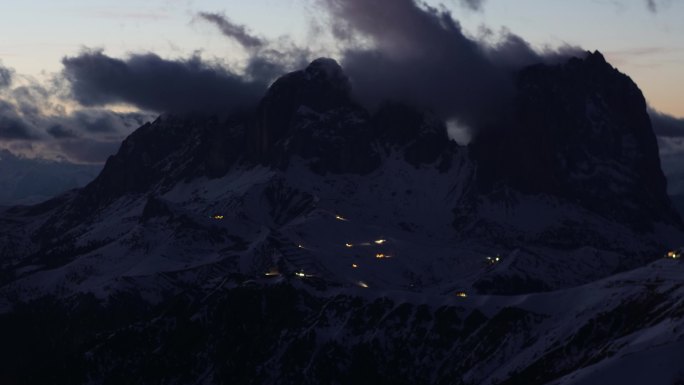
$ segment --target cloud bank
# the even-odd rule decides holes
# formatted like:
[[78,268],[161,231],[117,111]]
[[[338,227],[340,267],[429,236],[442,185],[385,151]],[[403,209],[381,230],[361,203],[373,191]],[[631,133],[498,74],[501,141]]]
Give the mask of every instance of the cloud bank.
[[[455,118],[472,128],[490,124],[490,118],[504,113],[513,91],[513,74],[522,67],[535,63],[555,61],[573,55],[584,55],[578,48],[564,47],[560,50],[538,53],[524,39],[507,31],[498,34],[487,30],[482,40],[467,36],[450,11],[445,8],[437,8],[412,0],[319,0],[331,20],[331,27],[336,38],[346,43],[341,60],[343,66],[353,83],[353,87],[358,98],[367,104],[375,105],[389,98],[432,110],[444,118]],[[472,9],[480,9],[482,1],[463,1],[464,5]]]
[[648,111],[650,117],[653,129],[657,136],[666,137],[671,137],[684,138],[684,118],[678,118],[658,111],[650,107]]
[[184,60],[168,60],[151,53],[132,55],[126,59],[111,58],[100,51],[86,51],[75,57],[63,58],[64,76],[70,84],[73,98],[84,106],[102,106],[115,103],[126,103],[145,110],[160,112],[189,113],[196,112],[203,113],[232,112],[237,109],[251,107],[266,89],[267,83],[262,79],[248,79],[220,66],[207,63],[197,56]]
[[[77,106],[71,109],[64,107],[74,102],[62,98],[65,93],[64,86],[59,78],[45,84],[40,83],[28,77],[22,77],[0,89],[0,149],[8,149],[15,153],[30,157],[39,157],[64,160],[79,163],[99,163],[104,161],[108,155],[113,154],[123,138],[133,130],[155,116],[144,111],[119,112],[106,108]],[[14,73],[12,69],[7,69],[8,73]]]

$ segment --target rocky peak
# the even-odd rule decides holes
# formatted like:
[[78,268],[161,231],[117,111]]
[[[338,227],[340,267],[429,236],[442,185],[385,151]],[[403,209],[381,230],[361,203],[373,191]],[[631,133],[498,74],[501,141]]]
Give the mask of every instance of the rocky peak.
[[254,135],[254,139],[257,156],[261,158],[266,155],[276,142],[288,135],[293,127],[296,115],[302,108],[310,110],[316,113],[324,113],[333,109],[352,106],[349,81],[339,65],[332,59],[320,58],[313,61],[306,69],[292,72],[281,77],[273,83],[258,106]]
[[348,96],[350,91],[350,83],[348,78],[343,71],[341,66],[333,59],[327,58],[318,58],[309,64],[309,65],[304,71],[307,81],[323,85],[337,91],[341,95]]
[[548,193],[579,204],[607,217],[625,223],[640,224],[657,222],[680,223],[680,219],[672,208],[666,193],[666,182],[660,166],[657,144],[649,119],[643,94],[631,79],[608,64],[598,51],[583,58],[573,58],[564,63],[556,65],[536,65],[523,69],[518,76],[514,112],[507,124],[479,134],[471,144],[471,153],[478,166],[478,182],[481,192],[490,192],[504,185],[531,194]]
[[203,176],[212,177],[222,176],[240,158],[244,155],[244,117],[236,116],[227,120],[221,120],[215,117],[193,116],[180,116],[169,114],[164,114],[151,123],[146,123],[126,138],[115,155],[109,157],[101,173],[79,193],[78,205],[93,208],[111,201],[126,194],[146,194],[159,187],[169,187],[183,180],[188,180]]
[[393,148],[403,152],[405,160],[414,165],[431,164],[441,159],[444,167],[448,167],[448,159],[441,155],[454,149],[453,143],[449,140],[444,123],[428,113],[403,104],[395,103],[385,103],[372,115],[352,100],[350,82],[337,62],[331,59],[320,58],[313,61],[306,69],[285,75],[275,82],[260,103],[253,132],[257,158],[261,163],[274,165],[279,168],[286,168],[292,154],[307,159],[311,168],[318,173],[349,173],[366,174],[377,168],[381,162],[380,149],[389,150]]

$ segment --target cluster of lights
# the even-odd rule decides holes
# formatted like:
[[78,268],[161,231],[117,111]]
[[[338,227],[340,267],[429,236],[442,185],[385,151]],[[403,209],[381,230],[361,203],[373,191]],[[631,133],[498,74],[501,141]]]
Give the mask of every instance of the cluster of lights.
[[465,298],[467,297],[467,293],[464,291],[460,291],[456,293],[456,296],[461,298]]
[[210,217],[211,218],[216,220],[220,220],[224,219],[224,216],[223,215],[219,215],[217,214]]
[[667,258],[672,259],[680,259],[681,257],[681,253],[673,250],[674,251],[669,251],[666,256]]
[[486,257],[487,263],[492,265],[495,264],[499,263],[501,261],[501,257],[498,255],[495,257]]

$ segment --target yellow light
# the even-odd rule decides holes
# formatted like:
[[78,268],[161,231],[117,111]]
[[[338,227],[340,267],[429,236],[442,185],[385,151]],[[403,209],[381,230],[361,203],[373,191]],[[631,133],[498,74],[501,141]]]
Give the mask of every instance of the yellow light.
[[358,268],[358,265],[354,263],[350,266],[352,266],[352,268]]
[[369,286],[364,282],[363,281],[359,281],[358,283],[357,281],[357,285],[363,288],[368,288]]
[[213,215],[211,218],[219,220],[223,219],[225,217],[222,215]]
[[467,293],[463,292],[458,292],[457,291],[456,296],[463,298],[467,297]]
[[348,249],[349,248],[353,247],[353,245],[349,243],[345,243],[345,245]]
[[376,256],[377,259],[381,259],[385,258],[385,255],[382,253],[377,253]]
[[373,242],[380,245],[386,242],[386,240],[384,239],[379,239],[377,240],[376,240]]

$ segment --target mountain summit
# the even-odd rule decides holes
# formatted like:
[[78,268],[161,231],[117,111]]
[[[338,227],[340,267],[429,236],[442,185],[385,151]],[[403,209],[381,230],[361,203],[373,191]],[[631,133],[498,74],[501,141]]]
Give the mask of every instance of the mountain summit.
[[473,156],[478,166],[478,181],[482,191],[493,191],[502,186],[509,186],[530,194],[542,193],[554,195],[578,204],[613,220],[648,230],[655,221],[680,226],[681,220],[670,204],[666,191],[666,181],[661,169],[657,145],[642,93],[630,78],[618,71],[605,61],[598,51],[583,59],[575,58],[558,65],[537,65],[525,69],[518,74],[514,114],[512,120],[503,126],[480,135],[471,146]]

